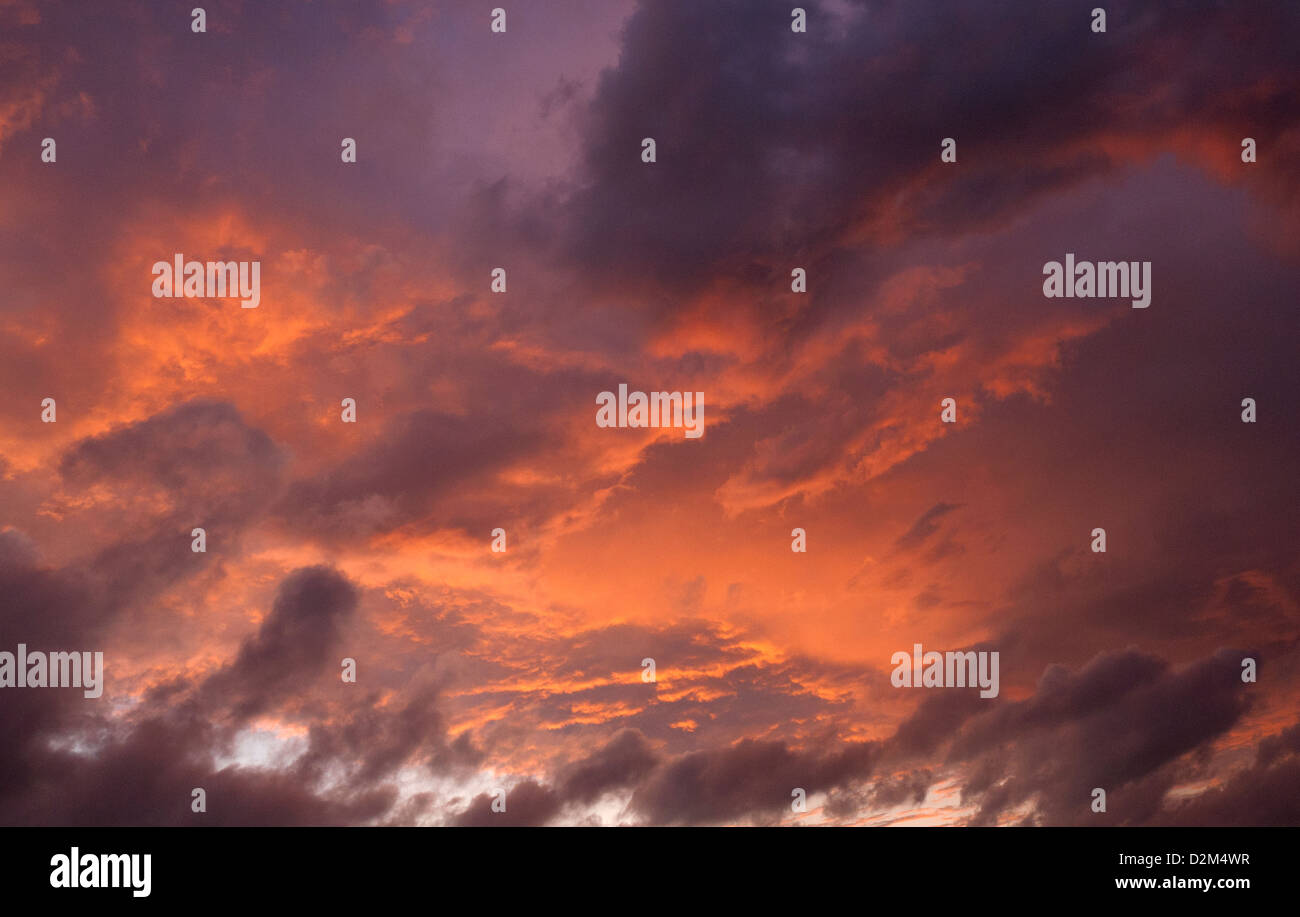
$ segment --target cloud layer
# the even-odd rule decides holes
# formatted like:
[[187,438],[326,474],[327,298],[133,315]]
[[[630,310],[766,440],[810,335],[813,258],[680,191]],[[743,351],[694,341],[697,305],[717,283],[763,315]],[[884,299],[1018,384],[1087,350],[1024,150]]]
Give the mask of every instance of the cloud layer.
[[[1298,489],[1293,317],[1300,126],[1295,4],[1110,5],[1106,33],[1091,32],[1091,4],[812,2],[803,35],[778,2],[560,3],[511,10],[504,36],[471,4],[283,3],[270,16],[238,2],[210,4],[203,36],[175,9],[0,3],[5,71],[0,81],[0,276],[10,294],[0,302],[0,650],[103,650],[108,684],[100,701],[57,688],[0,690],[0,821],[9,824],[1295,824],[1300,821]],[[172,256],[262,261],[262,303],[151,297],[149,265]],[[1152,262],[1153,303],[1042,297],[1042,264],[1065,256]],[[914,646],[999,652],[1001,693],[892,687],[889,659]],[[705,392],[705,436],[595,426],[595,395],[630,389]],[[358,162],[340,162],[341,138],[357,139]],[[340,422],[341,399],[357,400],[357,424]],[[945,397],[958,400],[957,424],[939,421]],[[943,137],[957,140],[957,163],[939,160]],[[508,269],[508,292],[489,290],[495,267]],[[1089,550],[1093,528],[1107,529],[1107,553]],[[1257,399],[1257,423],[1240,422],[1244,397]],[[656,138],[657,162],[641,162],[642,138]],[[57,399],[57,423],[40,422],[45,397]],[[57,139],[57,162],[40,161],[43,138]],[[1258,162],[1241,162],[1244,137],[1257,140]]]

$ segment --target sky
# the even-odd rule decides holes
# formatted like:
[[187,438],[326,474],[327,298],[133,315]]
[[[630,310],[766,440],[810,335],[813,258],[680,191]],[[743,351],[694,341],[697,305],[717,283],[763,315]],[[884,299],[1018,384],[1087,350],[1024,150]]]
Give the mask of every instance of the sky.
[[[574,0],[506,5],[506,31],[492,32],[492,3],[207,0],[205,32],[192,31],[191,3],[0,1],[0,651],[103,651],[103,697],[68,688],[0,688],[0,823],[14,825],[1300,825],[1300,513],[1296,300],[1300,245],[1300,7],[1290,2],[1108,3],[1101,33],[1086,2],[805,2],[807,31],[792,30],[791,2]],[[151,266],[174,257],[261,262],[259,306],[224,297],[154,297]],[[1043,267],[1066,257],[1151,262],[1152,299],[1044,297]],[[597,395],[619,388],[703,393],[704,433],[597,425]],[[999,654],[1000,689],[894,686],[892,655],[924,649]]]

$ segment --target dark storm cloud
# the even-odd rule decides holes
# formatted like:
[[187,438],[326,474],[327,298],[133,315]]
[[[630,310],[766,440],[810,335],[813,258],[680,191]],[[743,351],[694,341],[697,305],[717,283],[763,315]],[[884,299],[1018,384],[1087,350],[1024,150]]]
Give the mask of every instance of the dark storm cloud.
[[[750,263],[823,256],[854,223],[887,219],[900,234],[961,231],[1000,218],[1048,191],[1056,191],[1117,166],[1106,153],[1080,142],[1100,132],[1137,138],[1160,138],[1189,124],[1225,126],[1231,138],[1244,125],[1296,120],[1284,86],[1297,83],[1284,35],[1296,32],[1298,14],[1292,4],[1262,4],[1230,9],[1209,2],[1168,7],[1111,7],[1106,35],[1089,32],[1091,3],[946,5],[862,3],[845,22],[810,3],[808,34],[790,33],[790,4],[737,2],[643,4],[626,26],[620,65],[604,73],[586,122],[585,184],[566,206],[571,257],[619,282],[645,281],[681,292]],[[958,137],[960,166],[923,186],[908,185],[937,165],[941,137]],[[646,166],[638,156],[644,136],[658,140],[658,162]],[[1133,105],[1142,87],[1160,87],[1177,80],[1179,93],[1152,93]],[[1215,66],[1201,67],[1205,49],[1215,47]],[[906,206],[886,211],[895,194],[906,196]],[[1253,35],[1249,43],[1226,40],[1240,30]],[[742,23],[746,40],[731,40]]]
[[[118,602],[140,604],[170,583],[198,574],[221,555],[214,548],[224,546],[228,551],[246,527],[264,512],[267,503],[280,490],[285,455],[266,433],[246,423],[233,404],[201,399],[181,404],[146,419],[76,443],[63,454],[59,466],[66,490],[73,495],[88,487],[112,487],[119,498],[100,505],[93,519],[85,517],[88,526],[113,528],[111,540],[90,560],[88,568]],[[214,553],[195,553],[190,550],[192,528],[203,527]]]
[[717,823],[743,819],[774,820],[791,811],[792,790],[803,787],[808,796],[835,788],[846,782],[863,779],[870,774],[877,751],[875,743],[846,744],[830,751],[793,749],[781,740],[745,740],[732,746],[689,753],[659,765],[635,790],[630,807],[653,824]]
[[566,770],[560,777],[560,793],[566,800],[582,803],[594,801],[604,793],[635,783],[653,768],[659,758],[644,736],[637,730],[627,729],[615,735],[605,746]]
[[[0,721],[0,819],[8,824],[271,825],[354,824],[384,818],[398,802],[397,790],[384,783],[404,764],[420,765],[432,773],[465,772],[483,760],[468,731],[448,738],[435,685],[418,681],[384,703],[376,693],[348,695],[349,703],[328,707],[317,700],[303,707],[304,699],[322,686],[338,684],[338,636],[357,604],[357,589],[333,569],[318,567],[293,571],[280,585],[272,610],[227,666],[196,683],[184,678],[155,687],[129,716],[112,721],[90,701],[53,691],[7,691],[5,715]],[[286,767],[219,766],[248,717],[285,707],[306,709],[311,724],[303,753]],[[207,792],[207,813],[190,812],[191,790],[199,786]],[[47,611],[59,595],[47,587],[48,598],[22,606],[25,612]],[[86,755],[50,743],[71,736],[94,752]],[[35,590],[15,592],[18,600],[35,599]]]
[[495,812],[491,809],[495,794],[479,794],[451,822],[456,825],[487,826],[543,825],[558,816],[566,806],[593,802],[606,793],[633,785],[654,767],[659,758],[644,736],[631,729],[619,732],[602,747],[565,768],[558,774],[556,786],[547,786],[532,780],[522,782],[507,791],[505,812]]
[[[1158,813],[1160,798],[1178,776],[1177,764],[1186,753],[1203,750],[1237,724],[1250,705],[1249,688],[1241,679],[1243,652],[1224,650],[1183,668],[1173,668],[1162,659],[1130,649],[1101,654],[1077,672],[1054,664],[1045,671],[1033,696],[1023,701],[999,702],[991,708],[968,700],[936,698],[923,704],[887,745],[891,752],[926,754],[947,745],[947,762],[961,765],[963,804],[978,806],[973,824],[993,823],[1033,802],[1036,822],[1045,824],[1142,823]],[[1108,813],[1091,813],[1091,791],[1098,786],[1108,792]]]
[[[26,643],[30,652],[87,651],[98,646],[118,610],[85,576],[40,564],[33,545],[19,533],[11,530],[0,533],[0,650],[14,654],[19,643]],[[17,689],[9,686],[0,697],[3,707],[0,717],[0,823],[17,824],[23,819],[4,816],[27,808],[31,803],[33,781],[54,779],[47,767],[46,740],[64,728],[78,729],[94,723],[86,714],[90,701],[78,690]]]
[[[1182,641],[1202,655],[1228,642],[1293,642],[1300,633],[1287,609],[1297,598],[1293,544],[1300,535],[1300,515],[1278,509],[1296,505],[1300,490],[1290,469],[1300,462],[1300,438],[1281,419],[1300,411],[1284,312],[1290,273],[1252,243],[1238,194],[1208,185],[1172,212],[1133,228],[1132,245],[1145,238],[1175,238],[1183,224],[1199,226],[1192,237],[1159,254],[1171,309],[1157,322],[1118,322],[1073,345],[1049,403],[990,402],[965,443],[968,460],[1023,480],[1015,524],[1043,532],[1044,550],[1024,571],[988,619],[1009,672],[1046,659],[1078,663],[1102,650],[1130,642]],[[1249,395],[1279,413],[1251,425],[1240,421],[1240,401]],[[1056,247],[1073,231],[1099,237],[1103,229],[1091,215],[1070,233],[1064,230],[1044,243]],[[1108,530],[1108,554],[1092,555],[1086,536],[1098,524]],[[1163,197],[1174,194],[1179,184],[1172,176],[1152,175],[1145,187]],[[1202,252],[1214,250],[1221,261],[1208,264]],[[1229,586],[1244,580],[1256,584],[1249,590]]]
[[331,655],[339,640],[342,625],[356,610],[358,599],[356,588],[343,576],[328,567],[312,567],[293,572],[281,583],[272,609],[255,634],[245,640],[233,662],[208,680],[203,687],[204,692],[231,695],[236,718],[243,719],[259,713],[302,682],[319,676],[327,669],[338,672],[339,661]]
[[155,485],[205,511],[220,510],[232,500],[242,500],[244,511],[265,499],[283,457],[267,434],[246,424],[237,408],[228,403],[199,399],[170,408],[147,419],[77,443],[63,457],[59,466],[64,477],[73,482],[125,480]]
[[865,811],[877,811],[898,806],[919,806],[925,799],[930,787],[935,781],[935,774],[927,768],[919,771],[901,773],[896,775],[882,775],[868,785],[851,784],[833,789],[827,796],[824,812],[830,817],[852,822]]
[[[18,793],[6,799],[3,814],[5,824],[78,825],[215,825],[287,826],[354,823],[381,815],[393,802],[392,790],[373,786],[355,794],[328,795],[315,792],[294,774],[231,766],[216,769],[209,758],[213,744],[220,741],[210,725],[177,713],[141,721],[123,735],[102,745],[91,758],[33,748],[28,751],[40,764]],[[194,814],[191,809],[192,789],[205,789],[207,812]]]
[[373,444],[343,461],[341,465],[318,476],[292,484],[279,511],[292,525],[350,535],[362,535],[423,518],[438,499],[485,478],[535,449],[543,439],[538,431],[519,428],[503,416],[469,417],[422,409],[391,420]]
[[[377,818],[393,804],[394,790],[367,784],[324,795],[312,789],[310,767],[298,773],[216,765],[216,756],[226,750],[241,719],[290,700],[326,666],[333,677],[337,661],[330,653],[340,624],[356,607],[355,587],[327,568],[307,568],[290,574],[282,584],[271,612],[228,666],[196,685],[182,679],[149,692],[141,706],[120,720],[74,691],[6,690],[5,714],[0,720],[0,819],[9,824],[189,824],[201,816],[204,824],[341,824]],[[103,622],[77,619],[96,606],[92,594],[69,583],[63,573],[32,566],[34,560],[8,531],[0,534],[0,587],[6,587],[6,628],[40,635],[39,622],[60,622],[48,631],[67,643],[66,626],[75,623],[78,648],[102,629]],[[380,757],[389,749],[380,741],[360,748],[384,728],[356,737],[345,732],[337,750],[346,761],[366,752]],[[208,812],[200,816],[190,812],[190,792],[196,786],[208,792]],[[417,732],[437,737],[436,721],[416,723]],[[411,725],[399,716],[389,732]],[[112,657],[105,660],[111,690]],[[454,750],[469,755],[468,745],[462,742]],[[392,769],[374,765],[371,775]]]
[[422,767],[425,773],[443,774],[457,771],[467,773],[484,761],[484,755],[467,730],[452,740],[447,735],[445,716],[439,705],[439,695],[435,685],[418,684],[403,688],[398,698],[386,702],[375,692],[364,693],[328,722],[313,724],[310,728],[308,749],[294,765],[294,771],[303,778],[319,779],[328,776],[331,769],[344,768],[350,785],[363,788],[391,776],[400,767],[408,765]]
[[498,798],[495,794],[480,794],[471,801],[465,810],[455,817],[452,823],[457,826],[492,827],[543,826],[560,812],[562,802],[554,791],[530,778],[508,789],[505,801],[505,811],[492,811],[493,802]]
[[[275,487],[279,453],[264,434],[245,425],[233,406],[196,400],[153,417],[74,444],[58,464],[65,488],[76,498],[84,486],[108,487],[125,497],[105,506],[97,516],[80,515],[70,524],[108,530],[107,544],[82,565],[60,568],[41,561],[34,543],[16,530],[0,532],[0,627],[8,650],[21,641],[34,651],[102,650],[112,639],[114,628],[136,619],[142,605],[162,588],[202,570],[202,556],[189,552],[189,529],[197,520],[224,529],[223,535],[243,525],[256,510],[256,502]],[[76,769],[77,758],[69,760],[45,746],[47,739],[107,735],[102,710],[72,691],[6,691],[5,713],[0,722],[10,783],[1,792],[7,812],[26,811],[32,781],[50,782]],[[114,682],[111,650],[105,661],[108,694],[123,689]],[[145,493],[140,509],[131,503]]]
[[565,769],[556,788],[529,779],[508,791],[505,813],[491,811],[493,794],[479,794],[454,820],[455,825],[542,825],[560,815],[568,804],[589,802],[612,790],[635,786],[628,809],[653,824],[696,824],[749,819],[772,822],[790,810],[793,788],[802,787],[811,795],[866,776],[870,771],[875,745],[854,743],[826,753],[790,749],[784,742],[745,740],[735,745],[661,760],[638,733],[625,730],[593,754]]
[[1300,823],[1300,722],[1275,735],[1267,737],[1258,744],[1254,764],[1232,775],[1222,783],[1181,804],[1174,804],[1154,820],[1154,824],[1196,826],[1294,826]]
[[945,691],[924,695],[915,711],[899,725],[888,747],[889,752],[905,756],[932,754],[945,745],[967,719],[986,709],[986,700],[979,697],[977,691],[963,690]]
[[42,564],[31,541],[16,530],[0,531],[0,624],[0,635],[6,643],[27,642],[33,650],[46,650],[46,644],[80,643],[97,640],[117,609],[115,604],[95,589],[91,579],[74,571],[58,570]]

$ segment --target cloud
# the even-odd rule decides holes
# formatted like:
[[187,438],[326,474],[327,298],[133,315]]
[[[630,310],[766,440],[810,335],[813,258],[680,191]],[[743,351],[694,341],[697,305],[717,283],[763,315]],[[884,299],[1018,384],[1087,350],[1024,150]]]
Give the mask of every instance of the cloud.
[[345,460],[342,465],[314,478],[293,483],[279,512],[296,525],[315,530],[326,528],[340,537],[364,535],[375,530],[387,530],[425,517],[437,504],[438,498],[491,478],[492,473],[538,447],[542,437],[499,418],[478,419],[432,411],[418,411],[394,418],[379,435],[377,444]]
[[1255,764],[1232,775],[1217,785],[1186,801],[1168,806],[1153,822],[1160,825],[1253,827],[1266,826],[1293,826],[1300,821],[1300,722],[1275,735],[1266,737],[1257,745]]
[[630,806],[653,824],[724,823],[742,819],[776,820],[782,812],[790,812],[793,789],[803,788],[808,795],[829,790],[847,781],[861,779],[870,774],[877,748],[871,743],[852,743],[828,752],[790,748],[784,741],[746,739],[730,747],[690,753],[659,765],[635,791]]
[[918,546],[939,530],[939,520],[954,510],[960,508],[960,504],[949,504],[941,502],[936,504],[924,513],[905,534],[899,537],[896,543],[899,548],[913,548]]
[[293,572],[281,583],[272,609],[255,634],[245,640],[234,660],[204,683],[203,692],[229,695],[237,719],[247,719],[294,692],[297,686],[320,677],[325,670],[340,671],[339,661],[331,655],[339,643],[342,624],[356,611],[358,600],[356,589],[345,577],[326,567],[314,567]]
[[[1161,796],[1174,782],[1184,755],[1207,750],[1239,722],[1251,704],[1241,677],[1242,652],[1225,650],[1178,669],[1160,659],[1131,649],[1100,654],[1076,672],[1055,664],[1046,669],[1033,696],[1021,701],[1004,701],[989,708],[958,696],[928,701],[903,725],[889,746],[891,752],[917,755],[946,747],[945,763],[958,771],[963,804],[977,806],[971,824],[996,824],[1032,806],[1031,820],[1040,824],[1140,824],[1159,814]],[[1108,792],[1108,811],[1103,815],[1090,811],[1091,791],[1098,786]],[[1162,789],[1152,796],[1152,781]]]
[[638,730],[626,729],[616,734],[605,746],[571,767],[561,775],[560,794],[567,800],[582,803],[593,802],[606,792],[633,784],[649,772],[659,759],[645,737]]
[[492,805],[499,799],[496,793],[478,795],[470,803],[467,808],[456,817],[453,824],[464,827],[493,827],[543,826],[559,812],[560,803],[553,791],[533,780],[525,780],[509,789],[506,795],[504,811],[493,811]]
[[[803,822],[1294,823],[1297,564],[1293,301],[1300,82],[1293,63],[1294,3],[1110,10],[1106,35],[1088,31],[1091,5],[810,3],[808,34],[791,33],[788,4],[725,2],[562,4],[511,14],[511,67],[478,12],[416,4],[295,6],[271,20],[224,8],[200,44],[166,11],[6,4],[0,142],[9,175],[0,209],[0,350],[0,630],[9,644],[107,650],[111,700],[97,705],[66,692],[6,691],[0,721],[0,818],[11,824],[771,823],[789,820],[792,788],[826,801]],[[262,258],[266,286],[259,310],[149,297],[149,263],[176,252]],[[893,691],[882,661],[911,643],[1001,651],[1003,693]],[[595,428],[593,395],[624,380],[641,389],[705,391],[704,439]],[[1040,266],[1065,254],[1153,261],[1153,306],[1041,298]],[[1238,645],[1268,662],[1266,682],[1240,684]],[[356,167],[337,160],[344,132],[360,141]],[[59,138],[57,165],[34,155],[46,133]],[[337,421],[343,396],[359,398],[359,424]],[[359,684],[338,680],[343,655],[359,660]],[[210,791],[206,816],[188,810],[193,785]],[[40,424],[35,406],[56,396],[59,422]],[[488,290],[489,270],[508,267],[509,293]],[[958,399],[958,424],[939,422],[940,398]],[[1108,789],[1106,816],[1088,811],[1092,786]],[[1238,404],[1257,397],[1259,423],[1240,424]],[[1095,525],[1109,532],[1105,556],[1086,549]],[[1243,136],[1259,140],[1259,163],[1239,161]],[[509,530],[507,554],[486,548],[496,526]],[[510,790],[507,813],[490,812],[495,785]],[[194,526],[208,529],[208,553],[189,551]],[[658,162],[639,161],[642,137],[658,140]],[[788,550],[793,527],[807,530],[809,552]],[[946,136],[958,140],[958,163],[938,161]],[[792,268],[808,270],[808,293],[789,289]],[[171,72],[207,74],[179,93]],[[656,658],[658,681],[640,681],[644,657]]]

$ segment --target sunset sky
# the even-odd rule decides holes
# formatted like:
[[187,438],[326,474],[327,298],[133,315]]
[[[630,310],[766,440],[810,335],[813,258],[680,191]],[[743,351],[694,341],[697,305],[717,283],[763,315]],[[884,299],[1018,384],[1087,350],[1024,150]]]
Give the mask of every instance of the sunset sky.
[[[1300,320],[1300,4],[1276,2],[806,2],[807,33],[791,31],[791,2],[700,0],[0,2],[0,649],[103,651],[108,681],[99,700],[72,689],[0,689],[0,825],[769,825],[1300,825]],[[1044,263],[1077,258],[1152,262],[1152,304],[1043,296]],[[890,657],[914,646],[999,652],[1001,690],[893,687]],[[174,257],[261,262],[261,300],[153,297],[151,266]],[[596,426],[597,394],[631,390],[703,392],[705,434]],[[507,32],[489,30],[493,6],[507,10]],[[190,10],[203,3],[207,32],[192,32]],[[341,139],[356,139],[357,163],[341,162]],[[1090,30],[1093,7],[1106,7],[1107,32]],[[1242,683],[1244,657],[1258,660],[1258,682]],[[791,292],[792,269],[807,270],[807,293]],[[508,271],[507,293],[489,289],[495,267]],[[939,419],[945,397],[957,399],[957,423]],[[207,553],[191,551],[192,528],[206,529]],[[945,137],[956,138],[957,163],[940,162]]]

